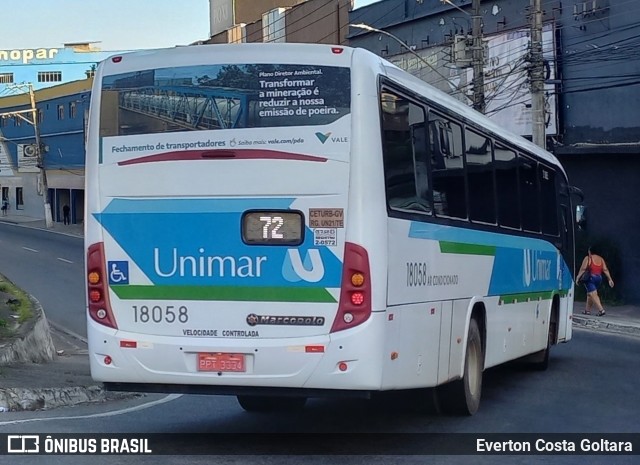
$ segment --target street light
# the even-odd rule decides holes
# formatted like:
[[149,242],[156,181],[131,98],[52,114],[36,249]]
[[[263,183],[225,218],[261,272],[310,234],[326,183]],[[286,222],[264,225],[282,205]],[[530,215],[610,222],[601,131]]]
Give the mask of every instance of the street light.
[[[404,48],[419,59],[419,60],[425,64],[444,80],[448,82],[450,78],[448,78],[443,75],[433,66],[426,60],[422,56],[417,53],[408,45],[400,39],[394,35],[386,31],[379,29],[373,27],[363,23],[359,23],[357,24],[349,24],[349,26],[369,31],[383,34],[391,38],[400,44]],[[459,90],[456,88],[457,92]]]

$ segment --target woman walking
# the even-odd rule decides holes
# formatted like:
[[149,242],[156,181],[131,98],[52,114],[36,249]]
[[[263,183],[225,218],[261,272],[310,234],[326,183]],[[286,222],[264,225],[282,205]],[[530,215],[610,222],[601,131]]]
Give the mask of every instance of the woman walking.
[[582,314],[591,314],[591,309],[594,305],[598,311],[597,315],[602,316],[606,314],[598,294],[598,288],[602,281],[603,274],[607,277],[609,286],[614,288],[614,284],[605,261],[601,256],[596,253],[596,250],[593,246],[588,249],[588,254],[584,258],[576,279],[576,283],[581,283],[585,286],[587,294],[586,307]]

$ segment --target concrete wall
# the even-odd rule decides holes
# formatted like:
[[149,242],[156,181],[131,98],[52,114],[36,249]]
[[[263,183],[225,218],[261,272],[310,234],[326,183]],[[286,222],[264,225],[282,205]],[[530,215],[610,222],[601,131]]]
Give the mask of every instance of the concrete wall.
[[286,15],[286,42],[311,43],[345,44],[349,30],[348,23],[351,0],[312,0],[289,10]]

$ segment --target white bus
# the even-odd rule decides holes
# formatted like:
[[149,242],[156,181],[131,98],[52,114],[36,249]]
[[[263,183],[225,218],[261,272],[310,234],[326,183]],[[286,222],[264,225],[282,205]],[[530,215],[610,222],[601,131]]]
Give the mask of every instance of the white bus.
[[270,410],[301,407],[308,397],[339,395],[367,397],[378,391],[401,390],[438,394],[442,407],[472,415],[479,406],[483,369],[529,355],[540,368],[547,367],[550,345],[570,340],[573,293],[573,215],[567,176],[555,157],[368,51],[339,46],[300,44],[238,44],[195,46],[117,55],[101,63],[95,76],[89,121],[86,170],[86,251],[88,336],[92,377],[112,390],[236,395],[245,410]]

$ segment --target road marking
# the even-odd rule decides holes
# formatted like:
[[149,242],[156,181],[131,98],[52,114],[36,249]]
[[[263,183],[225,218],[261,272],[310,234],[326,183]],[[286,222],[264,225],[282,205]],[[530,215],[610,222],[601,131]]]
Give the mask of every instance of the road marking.
[[[113,411],[95,414],[75,416],[65,416],[42,418],[32,418],[8,421],[0,422],[0,426],[12,425],[33,422],[39,422],[59,420],[84,419],[107,417],[122,415],[142,410],[175,400],[183,396],[181,394],[171,394],[159,400],[136,406]],[[88,406],[92,404],[84,404]]]
[[66,263],[73,264],[73,262],[69,260],[62,258],[58,257],[57,259],[61,261]]
[[25,250],[33,252],[38,253],[38,250],[32,249],[33,248],[23,247],[25,246],[21,247]]

